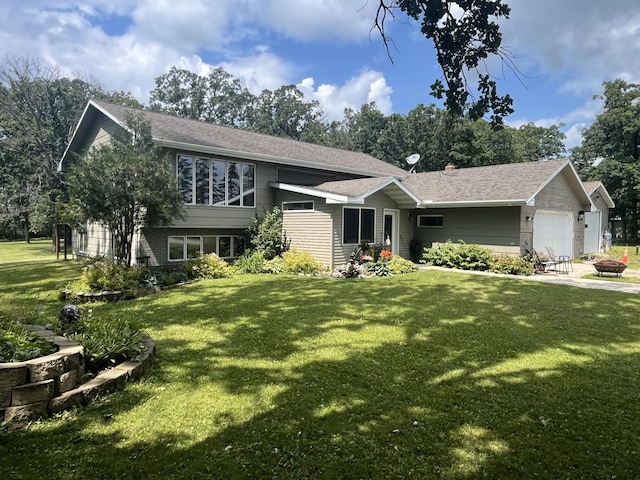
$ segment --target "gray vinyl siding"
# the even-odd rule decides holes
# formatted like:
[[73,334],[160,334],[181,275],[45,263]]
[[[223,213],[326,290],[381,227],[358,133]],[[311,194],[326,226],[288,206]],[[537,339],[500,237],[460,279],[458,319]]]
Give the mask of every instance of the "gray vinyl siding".
[[[420,209],[416,211],[415,226],[415,235],[424,247],[431,247],[433,243],[443,243],[449,241],[456,243],[463,241],[468,244],[476,244],[489,247],[498,252],[517,253],[520,248],[520,207],[479,207],[475,208],[435,209]],[[417,222],[420,215],[443,215],[443,227],[419,227]]]
[[89,152],[91,148],[96,148],[102,145],[110,143],[112,137],[120,127],[119,127],[110,120],[103,116],[99,116],[97,120],[92,125],[86,136],[84,137],[84,141],[78,154],[83,155]]
[[308,186],[317,185],[326,182],[341,180],[346,180],[364,177],[361,175],[357,175],[331,171],[307,168],[279,165],[276,169],[277,182]]
[[591,198],[597,210],[602,211],[601,220],[601,232],[605,232],[605,231],[610,229],[609,224],[609,209],[606,203],[600,194],[596,191],[591,197]]
[[80,251],[80,235],[78,231],[74,229],[73,236],[73,253],[75,258],[81,258],[100,257],[113,258],[113,253],[112,237],[108,228],[98,223],[91,223],[86,226],[87,246],[84,251]]
[[327,205],[324,199],[289,192],[280,191],[276,192],[276,204],[282,211],[284,202],[307,202],[312,201],[314,205],[314,211],[283,211],[283,226],[291,246],[299,250],[305,250],[311,253],[316,260],[326,266],[332,266],[331,235],[332,222],[331,215],[332,207]]

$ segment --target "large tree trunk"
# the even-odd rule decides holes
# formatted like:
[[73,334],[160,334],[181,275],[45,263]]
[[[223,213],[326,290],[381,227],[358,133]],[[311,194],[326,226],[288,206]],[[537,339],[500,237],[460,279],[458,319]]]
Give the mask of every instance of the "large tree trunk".
[[29,214],[27,213],[23,213],[22,216],[23,216],[24,224],[24,238],[26,243],[30,243],[30,227]]

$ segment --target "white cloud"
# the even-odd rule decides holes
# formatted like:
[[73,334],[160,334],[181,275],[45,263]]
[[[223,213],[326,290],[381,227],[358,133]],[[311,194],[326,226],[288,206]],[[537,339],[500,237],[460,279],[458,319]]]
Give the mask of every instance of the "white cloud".
[[291,84],[292,72],[296,69],[293,65],[281,58],[268,51],[266,47],[258,46],[256,54],[239,57],[221,63],[220,67],[235,77],[239,79],[242,85],[255,95],[259,94],[262,90],[267,89],[274,90],[286,84]]
[[369,37],[369,32],[373,24],[377,2],[370,0],[280,0],[246,0],[246,7],[253,15],[254,22],[260,22],[277,32],[298,40],[323,40],[328,44],[333,43],[337,40],[344,41],[366,41]]
[[511,14],[509,19],[502,21],[503,45],[511,49],[517,56],[518,66],[526,71],[531,71],[554,75],[564,79],[562,91],[575,95],[582,95],[600,91],[602,82],[619,78],[634,81],[640,80],[640,64],[634,60],[640,56],[640,11],[637,0],[610,0],[606,2],[575,0],[566,0],[559,2],[552,0],[510,0]]
[[378,109],[385,114],[392,113],[391,95],[393,91],[391,87],[387,85],[384,76],[379,72],[367,70],[356,77],[349,79],[345,85],[341,86],[330,84],[320,84],[316,90],[314,79],[309,77],[302,80],[297,86],[304,94],[307,99],[313,99],[318,101],[329,120],[337,120],[342,119],[345,107],[357,110],[364,104],[371,102],[375,102]]

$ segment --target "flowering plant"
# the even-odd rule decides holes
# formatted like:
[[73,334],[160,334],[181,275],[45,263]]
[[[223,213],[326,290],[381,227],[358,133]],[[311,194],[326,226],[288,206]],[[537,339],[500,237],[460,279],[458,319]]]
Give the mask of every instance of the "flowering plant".
[[382,251],[381,249],[380,255],[384,260],[388,260],[391,258],[392,254],[392,252],[388,250],[384,249]]

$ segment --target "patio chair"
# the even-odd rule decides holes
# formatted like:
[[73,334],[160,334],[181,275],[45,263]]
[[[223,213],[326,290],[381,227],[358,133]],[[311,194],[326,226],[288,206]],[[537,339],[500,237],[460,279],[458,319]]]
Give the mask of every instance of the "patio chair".
[[557,263],[553,258],[543,258],[547,256],[540,255],[535,249],[530,249],[532,251],[526,250],[533,262],[534,268],[534,273],[545,273],[554,272],[557,276],[558,272]]
[[553,261],[556,262],[559,272],[567,274],[573,271],[572,260],[571,256],[567,255],[556,255],[552,247],[546,246],[546,250]]

